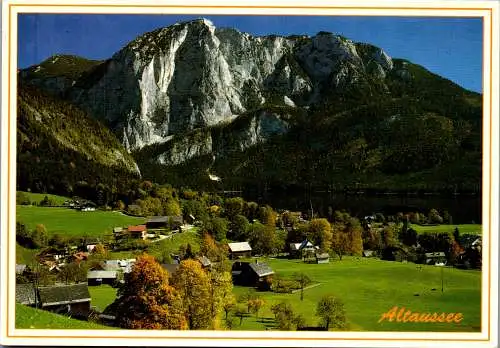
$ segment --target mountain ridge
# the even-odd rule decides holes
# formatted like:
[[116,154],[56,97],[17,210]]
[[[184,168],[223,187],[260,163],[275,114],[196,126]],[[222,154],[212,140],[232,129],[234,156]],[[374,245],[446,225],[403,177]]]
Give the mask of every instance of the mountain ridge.
[[[204,181],[207,171],[217,168],[221,176],[230,181],[252,181],[248,174],[281,184],[325,181],[321,177],[329,177],[333,180],[367,183],[366,171],[372,170],[374,175],[381,178],[399,175],[410,177],[417,172],[433,170],[441,173],[443,166],[455,167],[460,158],[480,159],[481,96],[404,59],[391,58],[383,49],[370,44],[356,42],[328,32],[320,32],[314,36],[296,35],[283,36],[275,35],[256,37],[232,28],[217,28],[210,22],[200,19],[153,30],[131,41],[107,60],[93,64],[79,74],[78,78],[66,90],[55,92],[110,127],[123,145],[136,158],[143,173],[154,180],[180,180],[185,174],[176,176],[179,166],[187,168],[200,158],[208,157],[199,169],[204,179],[197,176],[188,184],[195,185],[197,180]],[[288,148],[295,148],[296,157],[308,158],[308,168],[286,168],[266,159],[263,153],[269,152],[271,157],[294,162],[286,153]],[[447,181],[456,185],[470,185],[473,180],[467,178],[467,183],[443,174]],[[24,80],[51,92],[43,83],[28,78]],[[432,136],[455,141],[448,145],[434,140]],[[247,163],[249,157],[261,162],[256,167]],[[480,181],[480,168],[472,171],[474,178]],[[385,138],[389,135],[395,139],[390,143]],[[292,142],[297,135],[299,147]],[[424,185],[420,178],[417,185]]]

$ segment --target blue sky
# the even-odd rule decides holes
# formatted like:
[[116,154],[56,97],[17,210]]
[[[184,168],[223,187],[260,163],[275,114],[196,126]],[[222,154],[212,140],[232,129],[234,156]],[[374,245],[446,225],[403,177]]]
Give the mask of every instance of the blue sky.
[[313,35],[320,31],[328,31],[343,35],[355,41],[371,43],[384,49],[390,56],[407,59],[451,80],[468,89],[481,92],[482,88],[482,18],[362,17],[292,16],[244,16],[184,15],[105,15],[83,14],[21,14],[19,18],[18,65],[23,68],[36,64],[55,54],[75,54],[91,59],[106,59],[140,34],[181,21],[202,17],[212,20],[217,27],[231,27],[256,35],[281,34],[302,34]]

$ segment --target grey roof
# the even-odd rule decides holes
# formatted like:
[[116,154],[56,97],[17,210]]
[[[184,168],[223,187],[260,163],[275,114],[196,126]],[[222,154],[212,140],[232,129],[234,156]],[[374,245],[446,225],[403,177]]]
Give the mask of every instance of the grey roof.
[[91,296],[90,296],[87,283],[79,283],[79,284],[42,287],[39,288],[40,299],[42,304],[42,307],[47,306],[65,304],[91,301]]
[[248,242],[238,242],[236,243],[228,243],[229,248],[231,252],[237,252],[252,251],[252,249],[249,244]]
[[319,259],[327,259],[331,256],[327,253],[316,253],[316,258]]
[[148,219],[147,223],[155,222],[160,223],[167,223],[171,220],[175,222],[181,222],[183,221],[182,216],[156,216]]
[[31,282],[27,284],[16,284],[16,290],[15,294],[16,302],[18,302],[25,305],[33,305],[35,304],[36,294],[34,286]]
[[204,256],[202,256],[198,258],[199,262],[203,265],[201,266],[207,267],[211,266],[211,262],[209,258],[208,260],[208,257]]
[[15,267],[16,274],[21,274],[26,270],[27,266],[24,264],[16,264]]
[[93,271],[88,271],[87,274],[87,279],[108,279],[113,278],[111,279],[116,279],[117,274],[116,271],[105,271],[95,270]]
[[260,277],[261,277],[269,275],[274,274],[274,272],[267,263],[262,263],[258,262],[260,263],[249,263],[250,268]]

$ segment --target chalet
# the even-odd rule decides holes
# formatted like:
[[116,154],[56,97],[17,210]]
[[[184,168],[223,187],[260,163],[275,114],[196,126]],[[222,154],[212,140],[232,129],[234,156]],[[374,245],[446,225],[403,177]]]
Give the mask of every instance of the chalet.
[[183,219],[182,216],[156,216],[158,217],[153,217],[149,219],[146,223],[146,227],[149,229],[164,229],[177,230],[181,227],[183,223]]
[[329,263],[330,255],[327,253],[315,253],[316,263],[321,264],[325,263]]
[[252,248],[250,246],[248,242],[238,242],[236,243],[228,243],[229,251],[230,255],[230,259],[234,260],[235,259],[243,257],[250,257],[251,255]]
[[128,233],[131,238],[137,239],[141,239],[145,240],[147,237],[147,230],[146,225],[138,225],[136,226],[129,226],[127,229]]
[[234,263],[232,267],[232,271],[233,283],[238,285],[253,286],[262,287],[262,283],[266,281],[267,277],[272,276],[274,272],[267,263],[263,263],[256,260],[256,262],[242,262],[238,261]]
[[318,247],[316,247],[308,240],[306,239],[300,243],[291,243],[289,246],[290,254],[290,258],[301,258],[312,257],[318,251]]
[[437,264],[445,264],[446,262],[446,256],[444,252],[433,252],[429,253],[425,253],[425,263],[428,264],[432,265]]
[[36,306],[39,302],[38,296],[37,294],[33,283],[29,283],[25,284],[16,284],[15,296],[16,302],[17,302],[24,305],[31,306]]
[[67,314],[77,318],[87,318],[90,310],[91,295],[90,297],[87,283],[78,283],[80,284],[66,285],[60,285],[44,287],[39,287],[39,296],[42,309],[61,314]]
[[94,270],[92,271],[88,271],[87,274],[87,282],[89,286],[93,286],[105,284],[112,285],[114,284],[117,278],[117,272],[115,271]]

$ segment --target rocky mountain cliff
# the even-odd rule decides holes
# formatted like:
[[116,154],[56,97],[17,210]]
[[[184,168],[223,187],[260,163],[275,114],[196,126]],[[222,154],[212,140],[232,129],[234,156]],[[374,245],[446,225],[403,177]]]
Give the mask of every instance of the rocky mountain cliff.
[[[181,181],[195,166],[206,178],[206,171],[215,170],[226,179],[249,182],[258,178],[280,183],[326,182],[349,180],[349,184],[370,181],[375,185],[392,185],[388,175],[402,175],[438,171],[461,158],[471,158],[474,164],[480,148],[481,97],[410,62],[389,57],[381,48],[353,41],[333,33],[321,32],[314,36],[275,36],[255,37],[231,28],[216,28],[209,20],[201,19],[155,30],[138,37],[106,61],[87,64],[76,74],[59,74],[57,87],[52,86],[43,78],[33,76],[36,66],[21,72],[25,81],[72,102],[109,126],[126,149],[134,153],[143,172],[157,180]],[[452,145],[435,142],[430,135],[454,140]],[[481,166],[470,175],[477,178]],[[201,179],[192,176],[191,185]],[[377,184],[371,179],[379,174]]]

